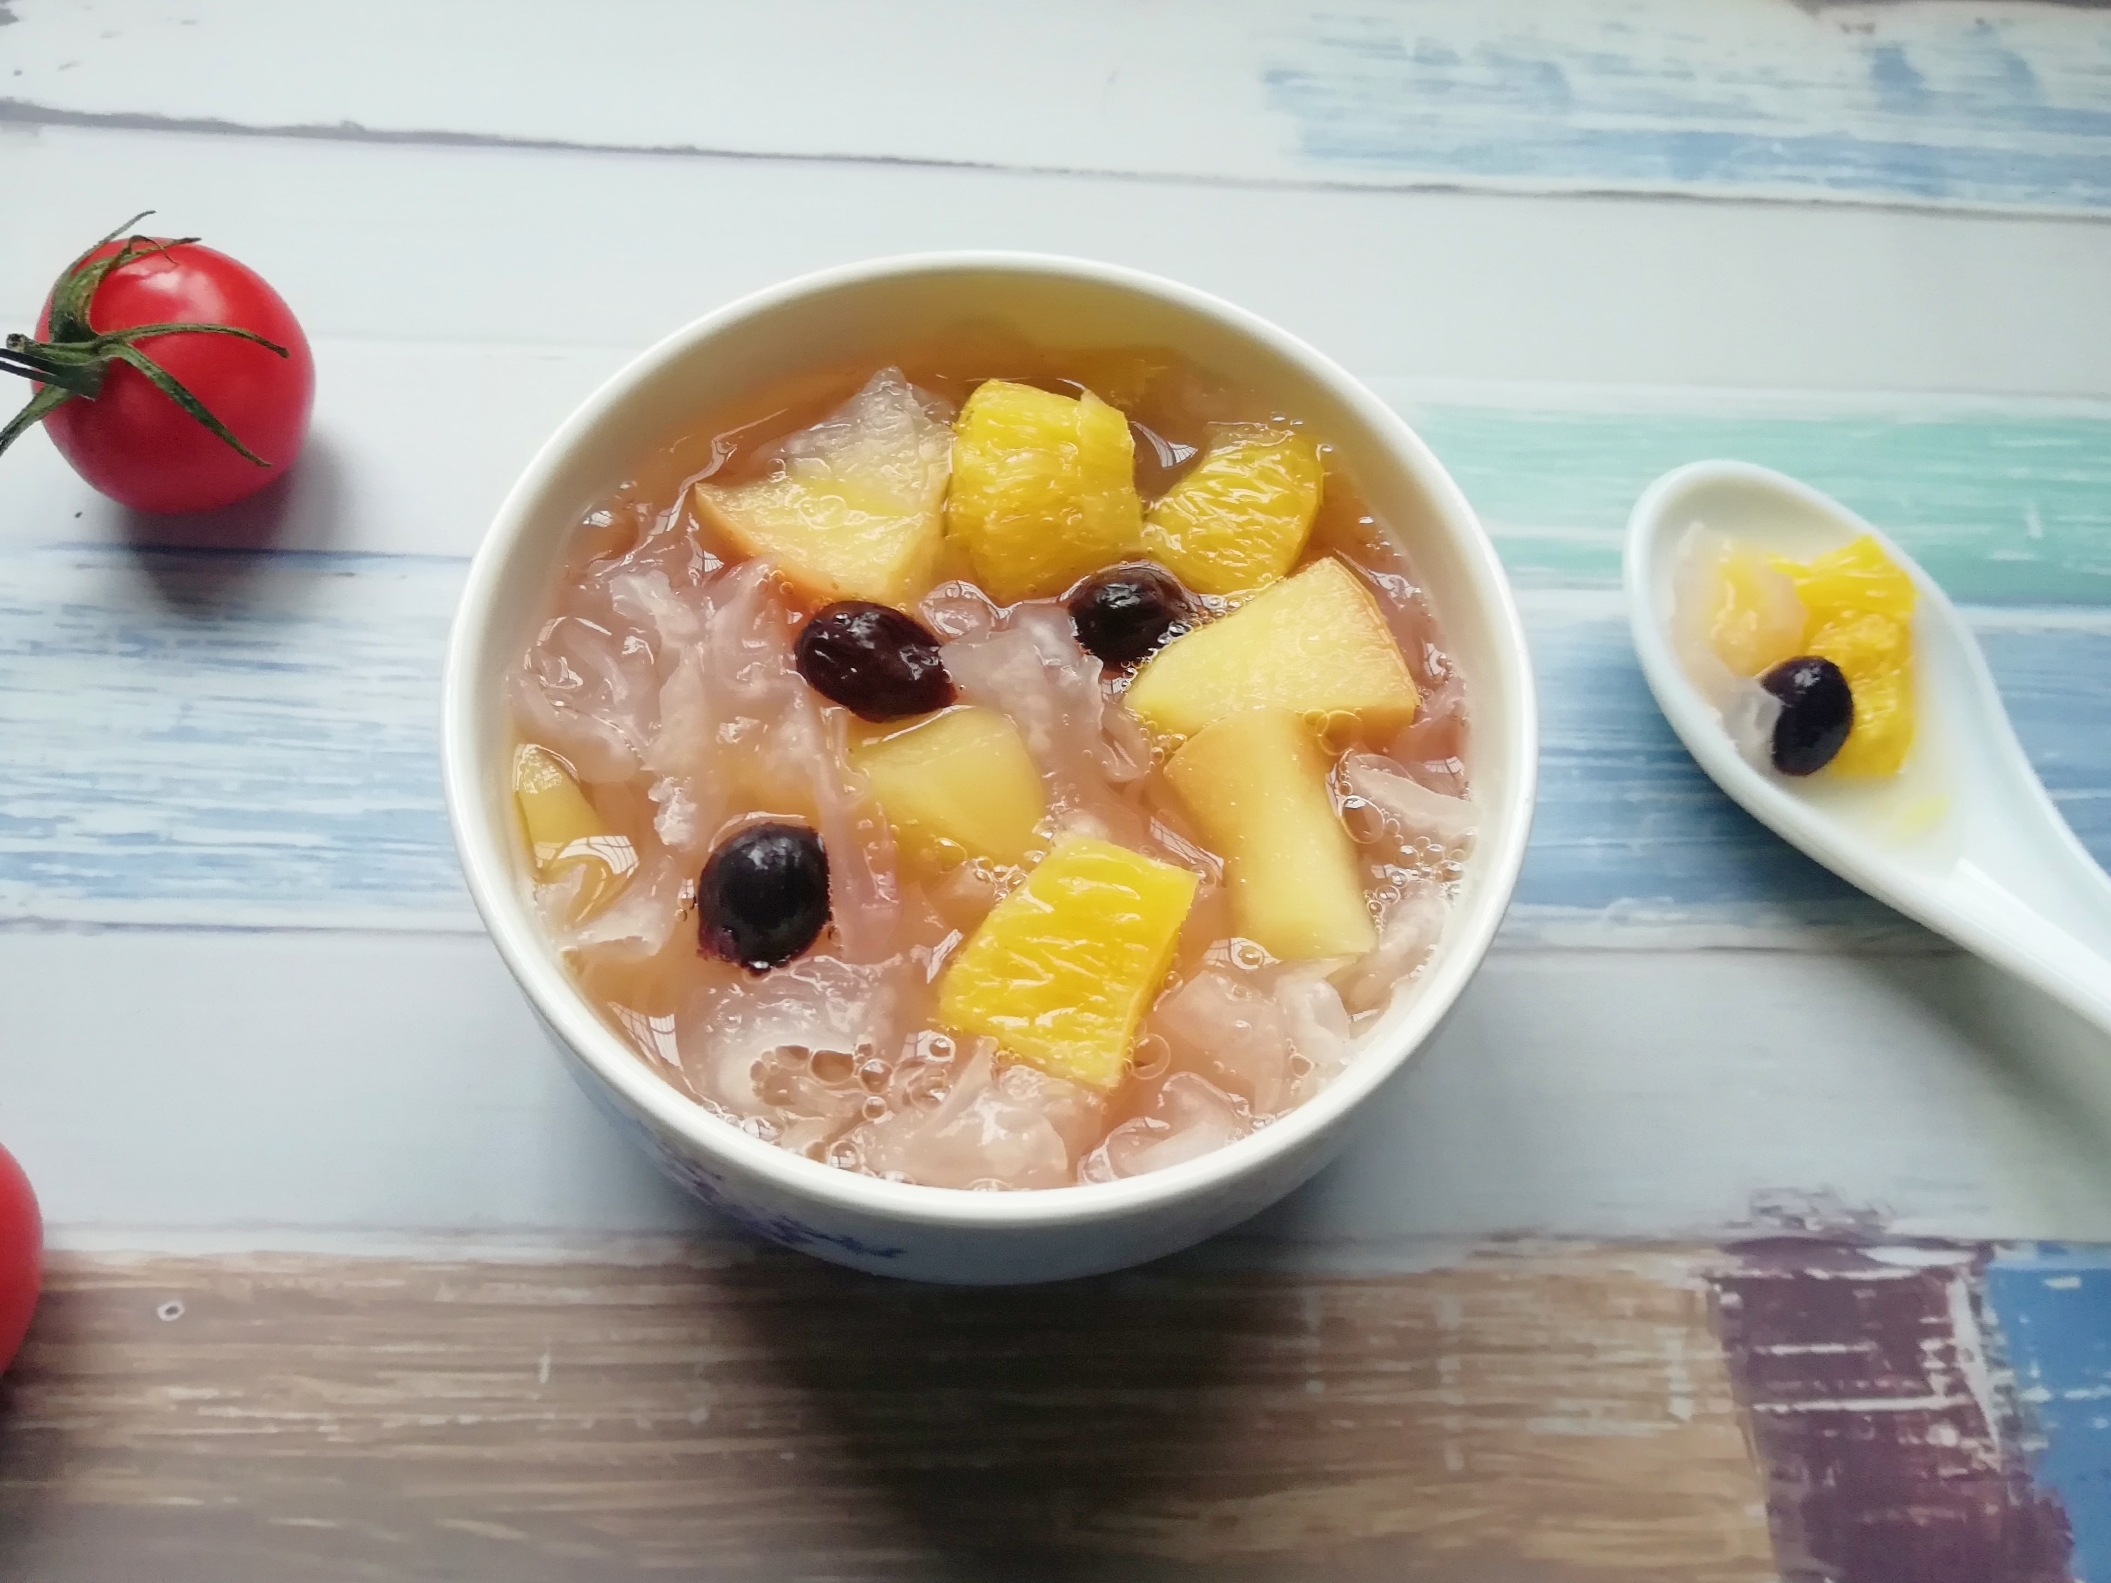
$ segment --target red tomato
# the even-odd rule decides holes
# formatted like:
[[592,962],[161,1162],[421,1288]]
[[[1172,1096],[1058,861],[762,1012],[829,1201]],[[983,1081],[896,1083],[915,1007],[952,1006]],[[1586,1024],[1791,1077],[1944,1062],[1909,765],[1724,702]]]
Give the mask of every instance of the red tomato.
[[[183,242],[148,251],[111,271],[89,301],[88,325],[99,334],[155,323],[213,323],[250,330],[285,348],[287,356],[234,336],[193,332],[143,338],[136,348],[168,372],[268,465],[258,466],[183,410],[134,367],[111,364],[96,398],[67,400],[43,420],[48,435],[75,471],[100,493],[140,510],[162,512],[212,509],[246,497],[282,474],[298,454],[307,430],[314,390],[313,360],[301,329],[288,306],[262,278],[236,260],[196,242]],[[90,262],[117,252],[125,243],[113,239],[87,255]],[[37,337],[46,336],[52,309],[47,299]]]
[[26,1333],[38,1295],[41,1276],[41,1223],[37,1205],[26,1176],[6,1149],[0,1147],[0,1372],[4,1372]]

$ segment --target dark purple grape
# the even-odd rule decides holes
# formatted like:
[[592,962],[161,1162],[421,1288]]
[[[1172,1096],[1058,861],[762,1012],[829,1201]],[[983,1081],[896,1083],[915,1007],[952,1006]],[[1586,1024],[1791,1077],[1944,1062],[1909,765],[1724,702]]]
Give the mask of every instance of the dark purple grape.
[[747,826],[720,843],[707,860],[698,882],[699,942],[706,953],[759,972],[791,960],[812,945],[829,918],[828,865],[824,845],[813,829],[793,823],[773,822]]
[[803,625],[795,644],[795,661],[800,674],[816,691],[869,721],[882,722],[938,710],[954,703],[955,689],[943,663],[940,640],[914,618],[889,606],[863,601],[842,601],[825,606]]
[[1833,760],[1852,729],[1854,711],[1852,692],[1844,675],[1834,662],[1820,657],[1805,656],[1784,660],[1761,675],[1760,684],[1783,704],[1772,734],[1771,760],[1781,774],[1801,777],[1814,773]]
[[1066,604],[1082,647],[1109,664],[1126,664],[1144,657],[1193,618],[1193,604],[1186,590],[1170,572],[1146,562],[1112,568],[1087,579],[1072,591]]

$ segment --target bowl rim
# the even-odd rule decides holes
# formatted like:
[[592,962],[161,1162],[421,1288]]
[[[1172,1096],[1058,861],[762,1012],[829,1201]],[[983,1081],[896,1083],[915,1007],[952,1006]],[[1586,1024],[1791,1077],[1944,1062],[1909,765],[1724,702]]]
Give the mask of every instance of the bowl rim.
[[[1489,536],[1451,476],[1404,419],[1334,360],[1268,320],[1202,290],[1128,267],[1061,255],[1009,250],[945,250],[885,256],[821,269],[757,290],[687,322],[635,356],[588,395],[538,448],[502,501],[475,553],[451,624],[443,684],[442,769],[448,817],[471,897],[500,956],[540,1017],[590,1072],[656,1127],[787,1196],[873,1219],[929,1227],[1029,1229],[1095,1224],[1220,1194],[1273,1161],[1317,1142],[1396,1074],[1439,1026],[1486,955],[1513,895],[1536,803],[1538,729],[1536,687],[1519,611]],[[988,1192],[885,1181],[794,1155],[713,1115],[663,1079],[594,1012],[551,951],[518,888],[512,842],[486,816],[476,746],[501,693],[474,670],[495,619],[503,571],[528,542],[533,506],[572,451],[635,386],[694,354],[743,321],[809,297],[905,277],[963,273],[1062,277],[1162,302],[1246,338],[1324,387],[1411,472],[1458,551],[1493,631],[1491,650],[1509,667],[1516,707],[1509,721],[1476,722],[1476,730],[1503,729],[1517,771],[1495,820],[1503,838],[1476,844],[1477,889],[1456,911],[1406,1018],[1384,1047],[1365,1047],[1320,1094],[1260,1130],[1191,1161],[1131,1179],[1013,1192]]]

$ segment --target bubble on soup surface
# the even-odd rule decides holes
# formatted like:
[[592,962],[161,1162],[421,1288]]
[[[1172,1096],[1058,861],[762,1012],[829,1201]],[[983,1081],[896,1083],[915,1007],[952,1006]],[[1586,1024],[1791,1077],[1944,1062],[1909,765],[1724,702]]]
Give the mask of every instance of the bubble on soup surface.
[[1078,1174],[1081,1181],[1102,1182],[1146,1174],[1206,1156],[1252,1131],[1252,1116],[1244,1104],[1192,1072],[1175,1072],[1159,1086],[1146,1113],[1120,1123],[1081,1163]]
[[1292,1088],[1288,1062],[1293,1052],[1286,1012],[1264,988],[1225,971],[1207,967],[1161,1000],[1153,1012],[1153,1025],[1172,1046],[1175,1064],[1246,1100],[1257,1114],[1274,1114],[1287,1106]]
[[[1341,776],[1349,791],[1390,827],[1396,837],[1410,844],[1427,839],[1446,849],[1468,845],[1476,826],[1476,809],[1465,797],[1444,794],[1424,786],[1388,757],[1366,753],[1350,753],[1341,762]],[[1360,840],[1369,841],[1368,820],[1356,818],[1351,811],[1350,830]]]
[[[678,1043],[683,1067],[694,1088],[738,1116],[764,1117],[780,1128],[799,1118],[831,1119],[848,1127],[869,1090],[855,1076],[860,1061],[895,1058],[900,1048],[913,971],[904,958],[858,965],[822,955],[797,960],[765,976],[706,984],[678,1019]],[[821,1051],[844,1059],[815,1068],[814,1056]]]
[[1019,1064],[997,1062],[993,1041],[978,1040],[937,1105],[927,1111],[899,1111],[852,1134],[866,1168],[883,1175],[894,1174],[925,1185],[961,1188],[990,1185],[1021,1189],[1063,1186],[1072,1179],[1072,1148],[1058,1122],[1077,1119],[1091,1113],[1101,1102],[1076,1086]]

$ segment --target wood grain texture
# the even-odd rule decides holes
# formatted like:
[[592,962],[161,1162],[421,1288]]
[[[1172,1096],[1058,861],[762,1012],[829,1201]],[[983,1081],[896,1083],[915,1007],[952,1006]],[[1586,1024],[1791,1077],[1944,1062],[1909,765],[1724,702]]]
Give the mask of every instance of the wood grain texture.
[[1989,1250],[1952,1247],[1861,1247],[1800,1237],[1745,1244],[1714,1278],[1719,1327],[1760,1461],[1770,1475],[1769,1512],[1784,1583],[2069,1583],[2072,1553],[2067,1516],[2057,1495],[2035,1485],[2032,1450],[1983,1281]]
[[[64,260],[150,200],[168,224],[203,235],[263,271],[329,349],[319,359],[320,401],[342,395],[364,438],[394,402],[411,414],[444,392],[461,396],[443,415],[473,450],[493,441],[514,405],[478,379],[480,349],[608,348],[620,358],[739,295],[827,265],[926,249],[1004,247],[1085,256],[1153,271],[1221,295],[1290,328],[1364,377],[2111,398],[2111,301],[2073,286],[2111,274],[2111,229],[2095,223],[1827,206],[1766,206],[1326,188],[1261,190],[1149,180],[949,169],[215,136],[0,123],[0,155],[15,208],[0,244],[0,303],[12,323],[29,320]],[[584,80],[568,61],[563,86],[539,100],[498,60],[481,56],[450,88],[487,88],[520,103],[567,101]],[[398,358],[400,377],[381,401],[352,402],[344,342]],[[258,76],[234,48],[209,63],[222,100]],[[554,417],[518,432],[512,471],[592,380],[584,375]],[[467,289],[447,289],[433,270],[448,259],[490,260]],[[1091,101],[1075,100],[1051,123],[1085,136]],[[398,50],[373,80],[390,81],[413,64]],[[452,8],[420,19],[421,38],[459,13]],[[275,78],[312,92],[312,71]],[[93,497],[61,495],[66,518]],[[796,97],[801,116],[828,101]],[[10,503],[29,515],[39,493]]]
[[2039,1480],[2060,1498],[2071,1530],[2075,1575],[2092,1583],[2111,1577],[2111,1417],[2104,1404],[2111,1399],[2111,1271],[2099,1250],[2055,1245],[2006,1249],[1989,1261],[1984,1275],[1987,1299],[2000,1321],[2020,1405],[2034,1432],[2026,1448],[2034,1454]]
[[[1421,1267],[1429,1241],[1537,1236],[1714,1239],[1746,1235],[1759,1208],[1826,1192],[1880,1213],[1903,1234],[2111,1241],[2111,1070],[2101,1033],[2033,1006],[2035,994],[1971,957],[1686,949],[1674,951],[1497,951],[1443,1028],[1367,1106],[1345,1156],[1300,1192],[1214,1246],[1210,1256],[1286,1274],[1382,1274]],[[94,1250],[354,1252],[449,1257],[458,1245],[556,1239],[589,1252],[610,1238],[710,1230],[716,1223],[605,1121],[563,1071],[490,943],[478,936],[304,931],[0,930],[0,982],[8,985],[8,1038],[0,1048],[0,1137],[31,1173],[60,1246]]]
[[[0,59],[12,63],[3,113],[19,123],[158,127],[338,140],[474,143],[1119,173],[1243,183],[1655,192],[2093,212],[2111,202],[2111,116],[2104,108],[2111,35],[2090,10],[2029,4],[1836,6],[1728,0],[1698,12],[1673,0],[1545,0],[1493,9],[1411,0],[1328,5],[1175,0],[1140,10],[1101,0],[1047,14],[944,0],[881,8],[806,0],[770,7],[528,4],[434,9],[403,0],[370,4],[320,72],[299,12],[258,0],[170,8],[140,0],[83,11],[47,0],[17,0]],[[503,72],[488,69],[498,25],[508,41]]]
[[[449,558],[84,547],[0,556],[0,723],[14,750],[0,766],[0,917],[19,922],[475,930],[442,811],[437,769],[438,675],[463,564]],[[1527,597],[1525,608],[1544,711],[1541,805],[1510,925],[1511,938],[1648,944],[1695,923],[1776,941],[1810,934],[1917,941],[1919,932],[1780,842],[1716,791],[1676,742],[1643,685],[1616,604]],[[2077,834],[2101,861],[2111,861],[2111,696],[2097,682],[2111,671],[2111,612],[2050,613],[1982,611],[1982,637],[2025,746]]]
[[1156,1272],[1012,1293],[924,1290],[865,1279],[799,1257],[702,1246],[669,1263],[463,1265],[284,1259],[60,1261],[0,1419],[0,1573],[60,1583],[149,1574],[168,1583],[393,1579],[849,1578],[1370,1579],[1756,1583],[1773,1576],[1761,1504],[1693,1250],[1516,1249],[1389,1281]]
[[1436,400],[1404,380],[1375,382],[1444,461],[1496,538],[1511,577],[1522,587],[1617,587],[1626,516],[1647,484],[1673,467],[1704,458],[1732,458],[1775,468],[1825,491],[1893,535],[1956,601],[2033,605],[2111,605],[2111,409],[2078,403],[2004,403],[1807,393],[1793,395],[1722,391],[1514,390],[1501,401]]

